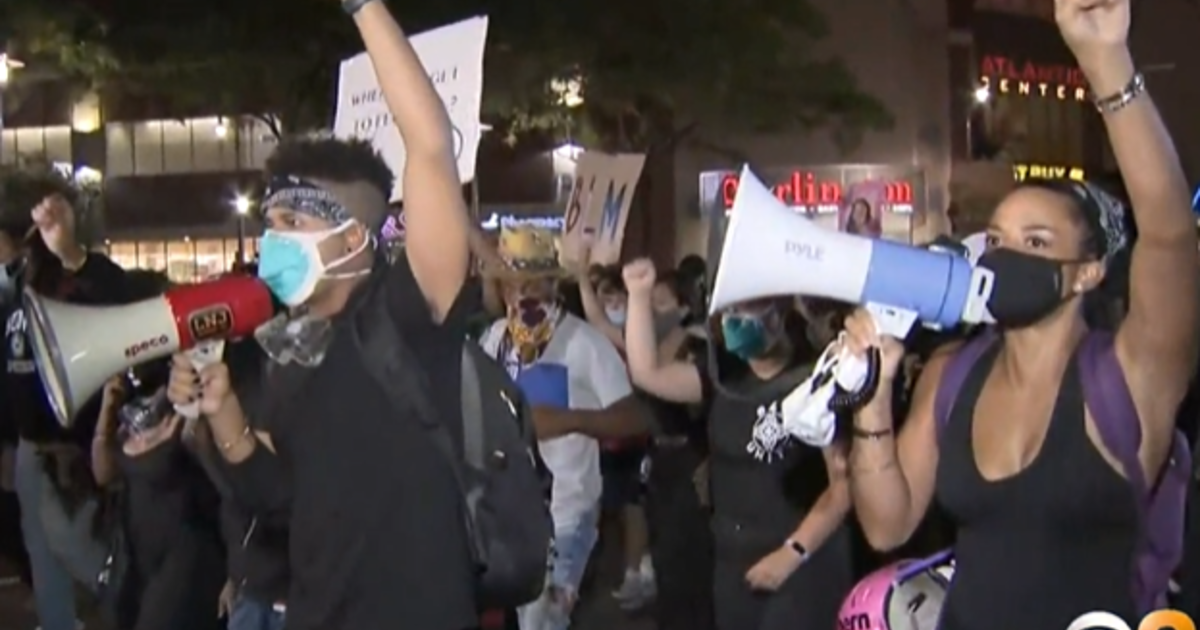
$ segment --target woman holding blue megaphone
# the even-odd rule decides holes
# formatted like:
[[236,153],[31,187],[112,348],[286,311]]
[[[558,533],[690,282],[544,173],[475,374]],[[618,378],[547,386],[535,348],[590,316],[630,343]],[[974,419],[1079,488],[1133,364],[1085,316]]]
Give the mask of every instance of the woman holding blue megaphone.
[[[994,287],[986,305],[997,325],[961,346],[933,357],[920,377],[904,429],[896,436],[887,388],[855,413],[848,466],[854,506],[868,540],[878,549],[896,548],[911,536],[935,497],[957,526],[956,570],[940,621],[940,630],[1010,630],[1014,628],[1065,628],[1084,612],[1107,611],[1132,622],[1164,604],[1168,580],[1180,557],[1184,497],[1191,459],[1174,426],[1176,410],[1188,387],[1197,357],[1197,244],[1186,184],[1176,152],[1126,45],[1130,16],[1130,0],[1056,0],[1056,20],[1091,87],[1132,202],[1139,238],[1132,248],[1127,315],[1109,331],[1086,315],[1089,306],[1104,301],[1106,288],[1120,273],[1129,240],[1124,205],[1089,183],[1053,180],[1023,182],[995,208],[987,233],[987,248],[976,264],[994,272]],[[846,343],[854,354],[881,349],[880,375],[885,384],[894,376],[904,352],[899,341],[878,335],[871,315],[860,310],[846,321]]]
[[810,375],[815,354],[805,340],[805,332],[790,324],[802,323],[790,297],[776,297],[736,303],[722,310],[709,337],[719,347],[690,361],[659,364],[650,295],[656,278],[653,262],[642,260],[627,265],[623,273],[628,293],[625,342],[630,374],[636,386],[667,401],[701,405],[708,428],[710,459],[708,464],[715,557],[713,584],[715,626],[720,630],[774,630],[835,627],[840,600],[851,587],[852,575],[849,537],[843,522],[849,507],[843,460],[831,449],[818,449],[793,439],[784,429],[780,401]]

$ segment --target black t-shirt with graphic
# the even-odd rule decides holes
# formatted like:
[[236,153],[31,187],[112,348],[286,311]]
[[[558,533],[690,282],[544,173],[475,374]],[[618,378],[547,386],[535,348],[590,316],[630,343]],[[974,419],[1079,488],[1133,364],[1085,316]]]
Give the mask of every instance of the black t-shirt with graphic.
[[783,430],[780,406],[782,399],[809,374],[809,366],[793,365],[773,379],[763,380],[754,375],[744,363],[719,355],[721,384],[717,387],[707,370],[708,357],[698,358],[697,364],[700,371],[708,414],[708,431],[710,451],[710,479],[714,518],[736,524],[743,543],[766,553],[780,546],[828,486],[826,467],[820,450],[797,441]]
[[[71,430],[63,429],[54,416],[36,368],[28,332],[28,319],[19,299],[19,285],[12,298],[4,304],[2,316],[5,323],[4,349],[5,369],[0,380],[0,399],[4,403],[0,411],[0,441],[11,441],[17,436],[28,441],[41,442],[73,440],[86,444],[97,420],[99,393],[81,409]],[[80,270],[64,277],[57,297],[71,303],[100,305],[123,303],[127,296],[125,272],[108,258],[98,253],[90,253]],[[96,329],[95,335],[104,335],[112,332]]]

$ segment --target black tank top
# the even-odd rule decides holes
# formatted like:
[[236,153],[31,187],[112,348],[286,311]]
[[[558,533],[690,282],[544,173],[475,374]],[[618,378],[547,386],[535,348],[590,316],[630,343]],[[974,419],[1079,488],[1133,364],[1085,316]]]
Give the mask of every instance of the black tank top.
[[1086,434],[1084,402],[1077,359],[1073,359],[1065,371],[1041,451],[1023,471],[998,481],[984,480],[977,466],[971,439],[974,408],[999,352],[999,344],[980,359],[966,379],[941,437],[936,483],[938,500],[957,524],[956,571],[939,630],[1063,630],[1078,616],[1089,611],[1109,611],[1135,623],[1131,573],[1139,520],[1131,486],[1107,463]]

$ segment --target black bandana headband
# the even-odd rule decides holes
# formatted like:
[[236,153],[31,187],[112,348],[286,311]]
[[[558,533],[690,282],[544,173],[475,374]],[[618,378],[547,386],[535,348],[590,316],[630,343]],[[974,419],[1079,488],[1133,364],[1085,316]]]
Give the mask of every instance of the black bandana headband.
[[348,209],[328,191],[311,182],[296,176],[279,176],[272,179],[268,184],[264,197],[262,208],[282,207],[340,225],[355,219]]
[[1108,262],[1128,245],[1127,216],[1126,207],[1122,202],[1099,187],[1089,182],[1073,181],[1073,188],[1076,196],[1092,229],[1098,238],[1103,261]]

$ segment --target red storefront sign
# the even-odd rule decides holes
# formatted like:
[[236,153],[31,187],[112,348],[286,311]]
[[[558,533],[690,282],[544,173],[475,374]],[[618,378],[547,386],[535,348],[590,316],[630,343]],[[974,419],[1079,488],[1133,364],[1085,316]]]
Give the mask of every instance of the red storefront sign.
[[[771,188],[777,198],[794,209],[811,213],[829,213],[838,211],[843,202],[845,192],[851,187],[858,184],[847,184],[837,179],[829,179],[814,171],[798,169],[784,175],[783,179],[776,179]],[[914,196],[912,183],[902,180],[883,181],[884,203],[894,212],[912,212]],[[720,184],[721,199],[726,212],[732,207],[738,189],[739,177],[737,173],[723,174]]]
[[1012,58],[1000,55],[989,55],[983,57],[980,64],[980,75],[996,80],[1000,79],[1035,84],[1061,85],[1071,88],[1086,88],[1086,83],[1082,71],[1076,67],[1059,64],[1039,64],[1027,61],[1018,61]]

